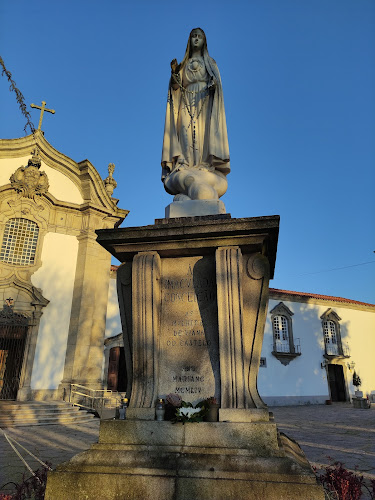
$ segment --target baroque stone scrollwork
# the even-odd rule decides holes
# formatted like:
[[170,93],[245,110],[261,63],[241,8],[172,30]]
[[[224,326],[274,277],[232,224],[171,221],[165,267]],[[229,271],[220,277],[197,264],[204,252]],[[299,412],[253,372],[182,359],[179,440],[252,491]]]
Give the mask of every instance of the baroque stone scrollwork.
[[22,166],[17,169],[10,177],[10,181],[13,188],[24,197],[29,198],[34,200],[36,195],[40,196],[47,193],[49,188],[49,183],[48,178],[45,172],[39,170],[41,166],[41,162],[37,150],[35,150],[26,167]]

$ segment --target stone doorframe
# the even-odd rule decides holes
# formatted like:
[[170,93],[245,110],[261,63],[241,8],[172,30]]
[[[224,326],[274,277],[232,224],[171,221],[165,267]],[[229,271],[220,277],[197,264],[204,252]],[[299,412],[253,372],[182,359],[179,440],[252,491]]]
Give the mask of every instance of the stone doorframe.
[[12,281],[4,283],[0,281],[0,295],[2,305],[7,299],[12,299],[11,307],[14,314],[22,314],[28,318],[28,327],[21,370],[19,386],[17,396],[17,400],[23,401],[31,398],[31,379],[34,362],[36,346],[40,322],[41,317],[43,313],[43,308],[47,306],[49,302],[42,294],[40,290],[30,284],[20,281],[15,275]]

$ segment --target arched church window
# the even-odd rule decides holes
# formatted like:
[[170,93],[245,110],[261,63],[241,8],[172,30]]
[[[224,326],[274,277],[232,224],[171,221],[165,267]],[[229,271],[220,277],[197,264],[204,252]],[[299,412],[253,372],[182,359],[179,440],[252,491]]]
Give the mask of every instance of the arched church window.
[[13,218],[8,220],[5,226],[4,234],[0,252],[0,261],[10,264],[24,266],[34,264],[39,231],[38,225],[33,221],[22,218]]

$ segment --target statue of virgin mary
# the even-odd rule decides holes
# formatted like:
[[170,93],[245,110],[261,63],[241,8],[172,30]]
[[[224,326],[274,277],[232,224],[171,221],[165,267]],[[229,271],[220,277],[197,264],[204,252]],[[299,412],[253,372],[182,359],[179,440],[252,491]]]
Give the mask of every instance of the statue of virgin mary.
[[226,176],[230,171],[229,150],[221,78],[216,62],[209,56],[205,33],[201,28],[191,30],[184,58],[179,65],[175,58],[171,63],[172,74],[169,85],[162,154],[162,180],[168,193],[175,195],[174,201],[193,200],[216,200],[226,192],[227,186]]

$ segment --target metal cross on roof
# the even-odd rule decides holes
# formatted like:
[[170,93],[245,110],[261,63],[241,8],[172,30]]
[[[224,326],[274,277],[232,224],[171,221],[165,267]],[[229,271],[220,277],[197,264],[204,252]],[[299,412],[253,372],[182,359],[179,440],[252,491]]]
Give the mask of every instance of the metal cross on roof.
[[40,118],[38,128],[38,130],[41,130],[41,128],[43,117],[44,111],[50,112],[50,113],[54,114],[55,112],[55,110],[45,108],[46,104],[46,102],[44,101],[42,101],[42,105],[41,107],[36,105],[32,103],[30,106],[33,108],[36,108],[41,110]]

